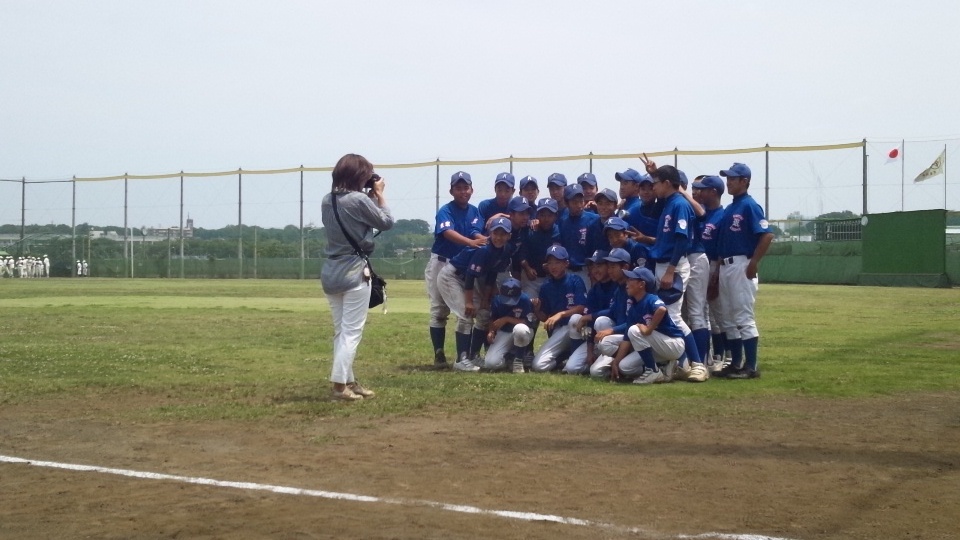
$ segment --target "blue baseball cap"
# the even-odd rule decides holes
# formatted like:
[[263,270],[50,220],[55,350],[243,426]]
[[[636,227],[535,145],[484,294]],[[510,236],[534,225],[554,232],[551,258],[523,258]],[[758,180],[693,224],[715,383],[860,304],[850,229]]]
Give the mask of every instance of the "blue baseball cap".
[[699,180],[694,182],[692,186],[696,189],[715,189],[719,195],[723,195],[725,191],[725,186],[723,180],[717,176],[705,176]]
[[450,183],[451,187],[460,182],[464,182],[467,184],[472,186],[472,180],[470,174],[466,172],[462,171],[458,171],[452,175]]
[[560,211],[557,203],[554,199],[550,198],[543,198],[538,201],[537,206],[537,212],[544,210],[548,210],[556,214]]
[[586,258],[585,261],[590,263],[594,263],[594,264],[603,262],[606,256],[608,256],[609,252],[604,250],[596,250],[591,256]]
[[495,182],[495,186],[502,183],[507,184],[510,188],[514,188],[515,184],[515,180],[514,175],[508,172],[502,172],[497,175]]
[[563,186],[567,186],[568,182],[565,176],[561,173],[553,173],[548,177],[547,186],[554,185]]
[[515,305],[519,303],[521,292],[522,294],[522,286],[519,280],[511,277],[503,281],[499,288],[499,293],[501,298],[501,302],[507,305]]
[[604,232],[608,229],[620,231],[626,231],[630,226],[621,218],[616,216],[612,216],[604,223],[603,228]]
[[738,177],[751,178],[752,174],[750,168],[745,164],[737,162],[727,169],[719,172],[720,176],[727,177]]
[[489,227],[489,232],[499,229],[503,230],[508,233],[512,232],[512,224],[509,218],[500,217],[494,220]]
[[[645,285],[645,289],[647,293],[656,293],[657,289],[657,281],[655,276],[652,271],[644,267],[637,267],[632,270],[623,269],[623,274],[628,278],[642,280]],[[678,276],[680,274],[674,274]]]
[[678,173],[680,181],[681,187],[682,185],[685,189],[687,187],[689,182],[687,176],[684,171],[678,169]]
[[596,177],[593,173],[588,172],[580,175],[577,180],[577,184],[586,184],[594,186],[598,185]]
[[631,168],[629,168],[624,171],[615,173],[616,180],[621,182],[626,181],[638,183],[642,182],[642,175],[637,171]]
[[583,196],[583,190],[581,185],[577,184],[573,184],[564,186],[564,199],[569,200],[577,196]]
[[508,204],[508,210],[512,212],[525,212],[529,210],[530,206],[524,197],[518,196],[511,199]]
[[568,260],[569,256],[567,250],[562,246],[556,244],[549,247],[546,253],[545,258],[553,257],[559,260]]
[[533,183],[538,188],[538,182],[536,178],[530,175],[522,177],[519,183],[519,187],[522,191],[528,184]]
[[595,202],[599,198],[604,198],[616,204],[619,200],[617,193],[611,189],[605,188],[597,193],[594,198]]
[[611,250],[604,260],[608,262],[627,263],[631,263],[631,258],[630,253],[625,250],[621,248],[616,248]]
[[664,304],[669,305],[673,304],[680,300],[683,294],[683,281],[679,273],[675,271],[673,283],[669,288],[660,288],[656,293],[664,303]]

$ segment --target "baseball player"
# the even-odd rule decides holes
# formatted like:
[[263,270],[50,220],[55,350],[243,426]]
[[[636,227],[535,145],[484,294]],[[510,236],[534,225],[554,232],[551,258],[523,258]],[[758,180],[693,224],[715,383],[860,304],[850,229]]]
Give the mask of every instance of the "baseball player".
[[515,191],[515,178],[510,172],[502,172],[497,175],[495,182],[494,189],[496,194],[494,198],[484,200],[479,203],[478,208],[484,224],[484,229],[486,232],[488,223],[495,217],[506,217],[509,212],[508,203],[513,198]]
[[601,245],[602,229],[598,215],[584,211],[585,205],[585,199],[580,185],[574,184],[564,187],[564,197],[567,202],[567,213],[560,218],[559,226],[561,243],[566,249],[569,255],[569,271],[579,276],[584,283],[589,286],[589,278],[585,266],[585,260]]
[[[459,170],[450,177],[450,193],[454,200],[440,208],[436,215],[435,236],[430,259],[425,269],[425,280],[430,306],[430,337],[434,352],[434,365],[438,368],[445,368],[447,363],[444,351],[446,324],[450,309],[441,296],[438,284],[440,270],[465,247],[478,248],[486,244],[487,239],[482,233],[483,221],[477,208],[468,203],[473,193],[472,182],[470,174]],[[462,332],[469,332],[469,328],[457,328]]]
[[618,284],[610,279],[605,259],[610,254],[606,251],[597,250],[586,261],[589,274],[593,286],[587,291],[585,308],[582,315],[572,315],[569,323],[582,337],[583,343],[574,348],[562,371],[569,374],[583,374],[587,372],[594,359],[593,324],[593,314],[599,312],[610,309]]
[[[702,246],[708,262],[708,278],[719,270],[719,262],[717,240],[723,208],[719,201],[725,190],[723,179],[718,176],[700,176],[692,185],[694,198],[704,207],[704,215],[698,219],[696,236]],[[712,293],[708,283],[704,288],[707,294],[709,331],[714,355],[707,357],[707,367],[713,373],[722,369],[725,349],[725,336],[722,322],[722,310],[718,292],[715,289]],[[698,351],[703,355],[710,348],[702,336],[698,336],[698,330],[694,329],[693,332],[697,341]],[[692,320],[690,326],[695,326]]]
[[[556,201],[550,198],[539,199],[536,215],[536,222],[529,230],[525,239],[521,244],[517,255],[521,272],[521,281],[524,293],[532,299],[537,298],[541,287],[546,280],[547,273],[545,265],[547,251],[551,246],[560,244],[559,228],[556,223],[559,211]],[[533,353],[532,341],[524,358],[525,365],[532,369]],[[535,334],[539,326],[539,320],[535,320],[532,327]]]
[[[650,249],[650,258],[656,262],[655,271],[660,287],[667,288],[673,286],[675,273],[679,273],[684,287],[690,280],[690,265],[686,255],[692,234],[691,227],[695,225],[695,214],[688,195],[680,190],[681,182],[679,172],[675,167],[668,165],[657,168],[653,161],[644,160],[654,181],[654,190],[658,200],[663,200],[664,206],[660,219],[654,245]],[[680,361],[676,375],[694,382],[704,382],[709,376],[709,371],[701,360],[693,335],[681,315],[682,299],[666,307],[674,324],[682,330],[688,362]]]
[[632,270],[625,270],[626,286],[629,295],[634,301],[628,313],[627,341],[622,341],[610,366],[612,380],[617,380],[621,377],[632,378],[634,384],[651,384],[670,381],[665,371],[672,371],[669,367],[664,371],[659,368],[658,363],[672,366],[685,356],[682,332],[674,323],[663,300],[652,292],[657,288],[657,279],[649,269],[642,267],[637,267]]
[[481,247],[464,249],[439,271],[438,284],[443,301],[458,318],[456,340],[458,360],[453,367],[456,371],[474,372],[480,370],[479,350],[487,335],[487,328],[490,318],[490,308],[497,272],[509,263],[511,253],[508,247],[512,227],[509,218],[497,218],[491,224],[490,241]]
[[539,196],[538,180],[535,177],[528,175],[520,179],[519,184],[520,194],[527,202],[530,207],[530,219],[536,219],[537,203]]
[[585,201],[585,210],[592,213],[598,213],[595,201],[595,197],[598,192],[598,183],[595,175],[589,171],[580,175],[577,179],[577,183],[582,188]]
[[594,200],[596,211],[600,218],[600,223],[605,223],[608,219],[616,214],[618,204],[619,200],[616,192],[608,188],[601,190],[594,196]]
[[604,223],[603,228],[604,236],[611,249],[620,248],[626,250],[630,255],[630,261],[633,266],[645,266],[649,255],[647,246],[644,245],[630,238],[627,231],[629,226],[621,217],[613,216]]
[[548,178],[547,182],[548,190],[550,197],[556,201],[559,209],[559,214],[561,218],[566,214],[567,204],[564,195],[564,190],[568,183],[566,177],[561,173],[552,173]]
[[726,190],[734,199],[723,211],[719,229],[718,254],[720,261],[719,272],[712,278],[718,281],[724,321],[727,325],[727,339],[733,363],[716,374],[721,377],[736,379],[751,379],[760,377],[757,358],[759,334],[756,323],[754,309],[758,284],[757,275],[759,265],[774,237],[760,206],[748,193],[752,173],[749,167],[742,163],[735,163],[728,169],[720,171],[720,175],[727,178]]
[[568,324],[571,316],[575,314],[582,314],[586,300],[586,292],[584,282],[579,276],[568,272],[569,258],[567,250],[562,246],[555,245],[548,248],[545,265],[549,277],[541,287],[538,297],[533,300],[534,311],[538,319],[544,326],[549,336],[535,356],[533,362],[533,370],[539,372],[551,371],[556,368],[560,358],[570,350],[571,340],[580,339],[580,334]]
[[89,267],[87,262],[84,258],[81,263],[83,277],[89,277]]
[[484,360],[484,368],[493,371],[511,368],[514,373],[524,373],[523,359],[526,348],[532,341],[534,337],[532,326],[534,318],[532,301],[522,290],[520,281],[510,277],[499,286],[499,294],[494,299],[491,306],[491,320],[488,330],[487,340],[490,345]]
[[625,250],[618,248],[613,248],[605,259],[608,275],[612,282],[616,284],[612,299],[610,308],[591,314],[593,318],[594,340],[598,358],[590,365],[590,376],[594,378],[605,379],[609,378],[611,366],[613,360],[628,328],[627,314],[633,303],[633,299],[628,294],[626,290],[626,276],[623,271],[631,269],[630,254]]

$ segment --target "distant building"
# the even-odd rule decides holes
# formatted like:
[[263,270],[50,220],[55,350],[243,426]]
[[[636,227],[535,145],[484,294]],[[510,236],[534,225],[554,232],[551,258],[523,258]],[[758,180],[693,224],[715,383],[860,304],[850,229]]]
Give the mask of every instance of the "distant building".
[[[168,238],[180,238],[180,226],[172,226],[168,228],[145,228],[144,231],[146,236],[157,237],[165,239]],[[186,225],[183,229],[183,238],[192,238],[194,234],[194,223],[193,219],[188,217],[186,221]]]

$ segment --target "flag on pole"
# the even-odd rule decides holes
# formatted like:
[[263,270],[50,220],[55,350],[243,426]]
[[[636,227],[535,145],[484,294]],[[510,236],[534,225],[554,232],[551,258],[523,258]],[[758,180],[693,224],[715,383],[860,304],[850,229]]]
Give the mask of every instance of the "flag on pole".
[[946,156],[946,149],[944,149],[938,157],[932,164],[932,165],[922,172],[914,179],[914,184],[939,175],[943,174]]
[[902,149],[898,146],[888,151],[887,155],[886,165],[887,164],[899,162],[902,154],[901,150]]

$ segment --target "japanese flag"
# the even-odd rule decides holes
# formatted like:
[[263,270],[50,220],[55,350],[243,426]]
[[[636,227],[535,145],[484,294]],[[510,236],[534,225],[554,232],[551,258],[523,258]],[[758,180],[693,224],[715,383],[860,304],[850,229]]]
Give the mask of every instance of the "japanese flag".
[[886,164],[894,163],[900,161],[902,154],[902,149],[898,146],[889,151],[887,154]]

